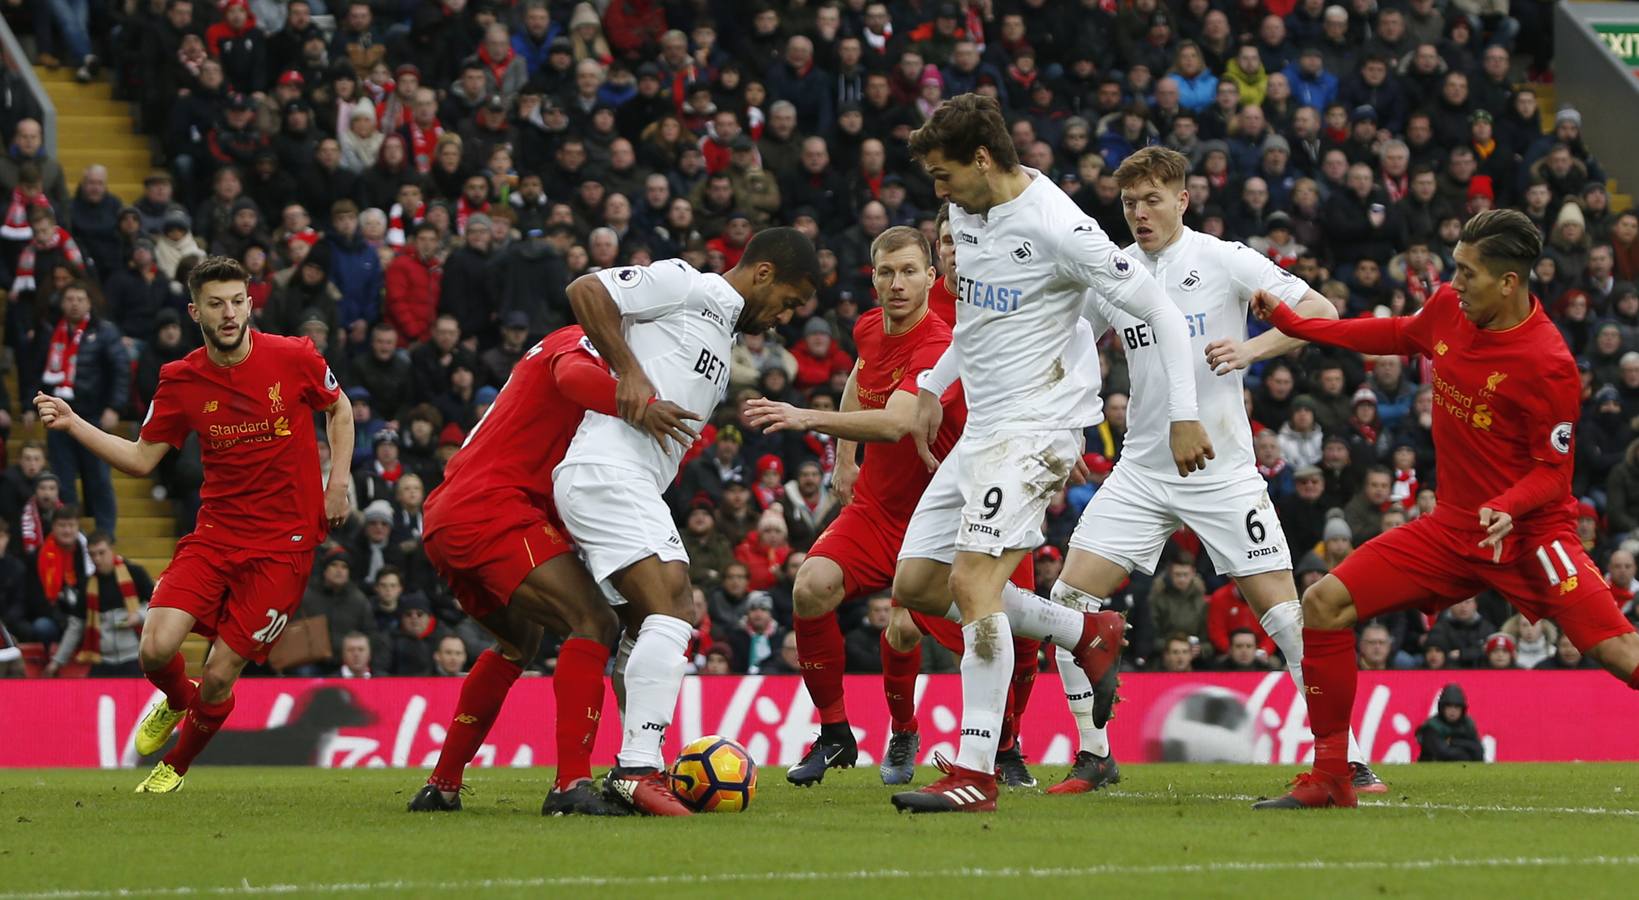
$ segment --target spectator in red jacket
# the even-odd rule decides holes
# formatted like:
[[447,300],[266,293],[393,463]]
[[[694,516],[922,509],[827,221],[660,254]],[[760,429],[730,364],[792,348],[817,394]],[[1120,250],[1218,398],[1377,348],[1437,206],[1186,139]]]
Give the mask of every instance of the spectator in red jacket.
[[728,214],[722,233],[706,242],[708,251],[722,252],[724,258],[725,271],[738,265],[753,231],[752,223],[745,212],[735,211]]
[[735,559],[747,566],[749,589],[755,591],[767,590],[776,584],[780,569],[791,551],[788,541],[789,532],[784,520],[783,508],[776,503],[765,511],[758,520],[757,529],[746,537],[735,549]]
[[804,329],[804,342],[792,351],[797,363],[796,386],[805,393],[826,385],[834,374],[850,372],[854,363],[852,357],[840,348],[833,338],[831,326],[824,320],[817,317],[809,320]]
[[1258,640],[1258,648],[1266,654],[1275,653],[1276,646],[1261,626],[1258,617],[1251,609],[1233,581],[1212,593],[1208,598],[1208,637],[1216,652],[1221,655],[1229,653],[1232,633],[1241,629],[1250,629]]
[[442,260],[438,257],[439,233],[434,225],[424,222],[415,228],[413,245],[394,258],[387,269],[385,317],[398,330],[401,347],[416,344],[426,337],[437,314],[442,276]]
[[614,0],[603,13],[603,31],[614,53],[628,61],[645,59],[654,56],[661,37],[668,28],[664,9],[659,0]]

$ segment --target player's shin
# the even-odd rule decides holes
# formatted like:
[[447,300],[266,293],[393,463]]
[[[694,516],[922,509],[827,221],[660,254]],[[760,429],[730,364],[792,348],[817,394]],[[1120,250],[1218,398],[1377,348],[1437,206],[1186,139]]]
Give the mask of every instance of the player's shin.
[[1076,663],[1075,658],[1069,650],[1059,647],[1056,651],[1057,666],[1065,696],[1079,733],[1079,750],[1089,752],[1097,756],[1109,756],[1109,745],[1106,730],[1096,725],[1094,715],[1095,691],[1085,672]]
[[180,711],[189,708],[192,704],[197,691],[196,687],[186,674],[186,662],[180,653],[174,653],[162,668],[144,672],[145,676],[155,688],[163,692],[166,696],[169,709]]
[[1028,706],[1038,668],[1038,661],[1040,646],[1036,641],[1015,637],[1014,642],[1014,663],[1005,712],[1003,731],[999,743],[999,750],[1013,750],[1017,745],[1019,720]]
[[[1306,694],[1303,673],[1303,656],[1304,652],[1301,602],[1294,599],[1271,606],[1260,618],[1260,625],[1276,644],[1285,659],[1287,670],[1301,697]],[[1347,757],[1349,761],[1363,763],[1367,761],[1355,738],[1353,731],[1349,728],[1347,741],[1348,745]]]
[[631,652],[635,643],[634,633],[629,629],[623,632],[617,646],[614,664],[611,675],[611,686],[623,719],[626,702],[626,671]]
[[834,610],[815,617],[796,617],[794,621],[802,679],[819,715],[823,737],[825,726],[836,726],[846,729],[847,717],[844,699],[843,674],[846,662],[846,647]]
[[178,743],[164,758],[164,762],[171,766],[179,775],[185,774],[194,760],[220,729],[234,708],[235,702],[234,694],[229,693],[225,699],[216,703],[206,702],[201,695],[196,694],[186,717],[179,728],[180,736]]
[[664,614],[651,614],[644,619],[629,657],[625,673],[626,698],[623,716],[623,744],[616,761],[624,768],[659,769],[664,767],[661,748],[665,730],[671,723],[685,671],[685,655],[692,628],[685,620]]
[[1346,628],[1338,630],[1305,628],[1303,632],[1304,656],[1302,666],[1311,727],[1315,737],[1315,770],[1340,778],[1349,778],[1348,753],[1350,719],[1356,691],[1357,669],[1354,631]]
[[994,771],[995,759],[1015,658],[1011,629],[1006,615],[994,612],[963,627],[966,648],[961,663],[961,680],[963,692],[962,728],[956,764],[967,769],[988,773]]
[[1083,634],[1086,617],[1081,611],[1051,601],[1008,582],[1002,589],[1003,605],[1013,633],[1021,637],[1046,642],[1069,649],[1075,649]]
[[888,632],[884,631],[879,642],[883,667],[883,687],[891,719],[891,730],[895,733],[910,733],[919,730],[915,714],[915,686],[920,670],[921,654],[919,645],[910,650],[901,651],[893,647],[888,638]]
[[555,725],[558,765],[555,787],[561,791],[568,790],[578,781],[591,777],[591,755],[600,722],[603,703],[604,671],[609,658],[608,648],[591,639],[572,638],[562,644],[553,678],[554,695],[557,714]]
[[437,762],[428,782],[446,795],[455,795],[462,786],[464,769],[477,752],[496,718],[512,685],[522,673],[521,666],[492,649],[482,652],[463,681],[456,708]]

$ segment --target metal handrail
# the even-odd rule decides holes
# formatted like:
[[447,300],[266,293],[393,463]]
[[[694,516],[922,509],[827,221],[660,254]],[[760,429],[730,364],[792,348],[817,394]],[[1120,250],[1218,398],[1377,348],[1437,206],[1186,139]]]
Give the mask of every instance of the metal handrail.
[[29,59],[7,21],[0,16],[0,53],[7,68],[19,73],[42,111],[43,149],[49,156],[57,157],[57,113],[54,104],[34,71]]

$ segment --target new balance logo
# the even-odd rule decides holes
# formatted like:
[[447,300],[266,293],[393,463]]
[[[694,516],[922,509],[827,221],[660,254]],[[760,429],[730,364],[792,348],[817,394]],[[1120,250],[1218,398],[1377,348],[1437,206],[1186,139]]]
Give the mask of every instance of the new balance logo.
[[992,737],[992,732],[987,729],[975,728],[964,728],[961,732],[961,736],[970,736],[988,739]]
[[982,792],[971,786],[964,785],[943,792],[943,795],[958,805],[964,805],[983,802],[985,798]]

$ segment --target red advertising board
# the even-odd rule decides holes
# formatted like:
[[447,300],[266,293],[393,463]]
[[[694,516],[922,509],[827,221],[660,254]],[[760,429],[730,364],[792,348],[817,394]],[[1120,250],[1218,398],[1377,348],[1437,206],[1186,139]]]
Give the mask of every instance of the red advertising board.
[[[1374,761],[1403,762],[1416,759],[1415,728],[1430,715],[1440,689],[1452,680],[1463,685],[1488,754],[1494,761],[1639,760],[1639,697],[1603,672],[1363,672],[1355,710],[1355,730]],[[201,764],[314,765],[329,767],[428,767],[440,750],[461,683],[454,679],[251,679],[239,683],[234,716],[201,758]],[[1262,674],[1128,675],[1111,736],[1114,752],[1123,763],[1160,760],[1301,763],[1313,750],[1305,708],[1284,672]],[[114,767],[140,764],[132,746],[134,728],[156,693],[142,680],[33,680],[8,682],[0,690],[0,711],[8,737],[0,743],[0,767]],[[794,764],[817,729],[814,709],[797,676],[688,678],[667,744],[670,755],[684,739],[714,733],[739,739],[761,763]],[[519,680],[476,762],[477,766],[553,765],[553,698],[549,678]],[[1054,675],[1040,677],[1021,731],[1028,758],[1046,764],[1067,763],[1076,748],[1076,733]],[[936,751],[955,757],[961,688],[956,675],[923,676],[917,687],[924,762]],[[861,741],[861,764],[876,762],[887,742],[887,714],[879,677],[850,675],[846,685],[851,718]],[[620,736],[612,694],[606,704],[594,762],[610,764]]]

